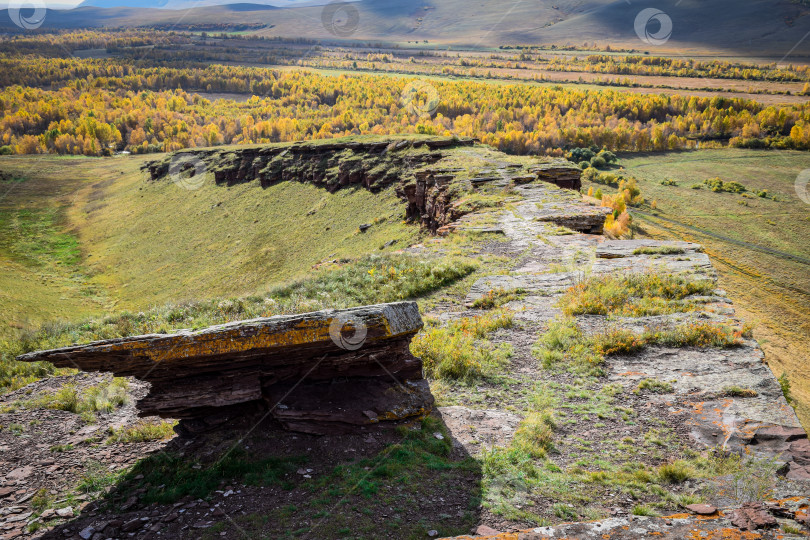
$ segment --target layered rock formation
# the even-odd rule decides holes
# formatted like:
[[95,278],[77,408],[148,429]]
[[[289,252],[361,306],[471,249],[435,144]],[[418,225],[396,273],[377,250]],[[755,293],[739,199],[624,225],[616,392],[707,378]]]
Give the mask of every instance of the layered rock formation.
[[437,138],[436,139],[315,142],[303,142],[284,145],[246,146],[242,148],[185,150],[143,165],[154,181],[177,171],[202,163],[201,170],[213,172],[217,184],[231,185],[258,180],[264,186],[283,181],[295,181],[311,183],[333,191],[349,185],[360,185],[368,189],[377,190],[401,180],[403,168],[412,168],[440,160],[443,156],[439,149],[473,145],[473,139]]
[[257,181],[264,187],[283,181],[308,182],[333,192],[344,187],[359,186],[374,192],[394,185],[398,196],[407,202],[406,218],[419,223],[433,232],[456,221],[472,210],[462,203],[465,194],[490,184],[500,187],[524,184],[539,180],[572,190],[579,190],[581,170],[572,163],[559,159],[527,165],[509,164],[497,170],[480,171],[458,166],[457,161],[449,159],[454,151],[464,151],[475,144],[475,139],[451,137],[318,141],[221,149],[196,149],[180,151],[143,165],[153,181],[168,178],[178,180],[212,172],[216,184],[229,185]]
[[18,361],[48,361],[59,367],[71,367],[89,371],[109,371],[118,376],[132,376],[151,383],[150,393],[137,403],[140,414],[182,419],[180,431],[195,432],[244,416],[248,412],[271,417],[287,429],[320,434],[358,430],[379,423],[392,423],[426,414],[431,410],[433,399],[423,378],[421,361],[409,352],[409,343],[422,324],[416,303],[402,302],[336,311],[330,310],[297,315],[262,318],[210,327],[202,330],[121,338],[22,355]]
[[537,179],[554,184],[562,188],[578,191],[581,189],[581,176],[582,170],[574,164],[566,160],[559,159],[548,163],[540,164],[530,169],[530,172],[535,175]]

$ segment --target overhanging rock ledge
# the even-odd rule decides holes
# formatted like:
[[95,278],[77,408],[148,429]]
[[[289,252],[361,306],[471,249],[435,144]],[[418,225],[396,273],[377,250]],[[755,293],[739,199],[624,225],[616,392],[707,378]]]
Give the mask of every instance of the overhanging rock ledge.
[[409,352],[410,339],[424,326],[415,302],[401,302],[255,319],[214,326],[196,331],[183,330],[170,334],[152,334],[108,340],[21,355],[17,360],[29,362],[48,361],[58,367],[76,368],[87,371],[108,371],[118,376],[132,376],[152,383],[150,393],[136,404],[140,415],[182,419],[177,430],[188,434],[240,419],[270,416],[287,429],[318,434],[338,433],[365,429],[375,424],[391,424],[430,413],[434,402],[422,373],[422,362]]

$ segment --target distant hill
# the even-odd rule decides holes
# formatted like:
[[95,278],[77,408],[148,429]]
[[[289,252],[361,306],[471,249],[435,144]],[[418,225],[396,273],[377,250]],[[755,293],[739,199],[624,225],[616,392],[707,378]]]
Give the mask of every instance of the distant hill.
[[[48,12],[43,28],[158,25],[164,27],[176,24],[264,24],[259,35],[324,39],[353,39],[404,43],[413,42],[466,46],[493,46],[523,44],[562,45],[606,45],[658,52],[700,52],[768,55],[780,58],[789,53],[802,56],[810,55],[810,39],[804,39],[810,30],[810,7],[788,0],[714,0],[707,2],[696,0],[665,1],[637,0],[631,3],[624,0],[520,0],[514,2],[494,0],[364,0],[341,4],[273,2],[278,9],[262,4],[213,5],[184,9],[186,0],[86,0],[81,7],[67,11]],[[5,15],[0,25],[15,29]]]
[[[76,7],[91,7],[114,8],[125,7],[167,9],[185,9],[212,6],[227,5],[236,11],[258,11],[283,7],[299,7],[324,4],[329,0],[267,0],[249,3],[232,3],[227,0],[85,0]],[[233,6],[239,6],[235,10]],[[239,9],[243,7],[249,9]]]

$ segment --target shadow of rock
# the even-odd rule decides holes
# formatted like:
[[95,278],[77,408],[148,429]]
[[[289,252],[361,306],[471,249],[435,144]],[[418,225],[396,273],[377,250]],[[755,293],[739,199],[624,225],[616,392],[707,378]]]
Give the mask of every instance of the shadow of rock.
[[53,539],[78,538],[280,538],[292,534],[304,538],[384,538],[427,537],[430,530],[443,537],[469,533],[477,523],[481,497],[481,466],[452,435],[438,413],[395,427],[374,426],[359,433],[317,436],[282,430],[272,417],[251,428],[226,426],[189,438],[174,437],[163,449],[145,457],[115,483],[103,497],[85,507],[81,516],[44,533],[41,538]]

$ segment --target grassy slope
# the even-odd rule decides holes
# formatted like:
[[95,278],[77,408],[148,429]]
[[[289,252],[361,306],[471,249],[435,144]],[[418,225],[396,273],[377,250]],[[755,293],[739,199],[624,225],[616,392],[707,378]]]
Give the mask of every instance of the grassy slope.
[[[680,222],[676,224],[651,217],[637,215],[636,221],[649,235],[663,237],[682,237],[704,244],[720,273],[722,285],[729,291],[741,316],[757,325],[755,332],[766,354],[767,361],[777,376],[786,371],[790,378],[794,395],[799,402],[798,411],[805,426],[810,426],[810,372],[806,369],[810,351],[806,338],[810,333],[810,270],[807,264],[707,235],[696,228],[739,241],[769,248],[810,259],[810,207],[798,199],[793,186],[799,171],[810,167],[810,154],[794,152],[775,152],[731,149],[691,152],[649,156],[641,155],[622,159],[621,163],[637,178],[647,201],[657,200],[660,216]],[[759,198],[747,199],[738,194],[712,192],[706,189],[694,190],[689,187],[715,175],[726,181],[738,181],[750,189],[766,189],[777,196],[778,201]],[[667,177],[678,181],[679,186],[663,186],[659,183]]]
[[11,329],[40,324],[48,320],[89,315],[104,308],[105,296],[88,285],[88,272],[82,260],[75,231],[65,218],[65,210],[79,186],[83,184],[80,171],[82,160],[73,158],[43,161],[37,157],[6,157],[0,160],[0,169],[16,178],[11,181],[0,181],[0,311],[3,315],[0,325],[0,338]]
[[[0,304],[18,326],[58,318],[75,318],[112,309],[142,309],[167,302],[247,294],[305,275],[313,265],[325,259],[357,257],[369,252],[384,253],[405,247],[419,234],[415,227],[402,224],[403,204],[390,189],[376,195],[362,189],[346,189],[333,194],[307,184],[281,183],[264,190],[254,183],[227,188],[214,185],[210,176],[199,190],[188,191],[169,181],[149,182],[139,169],[144,157],[101,159],[39,156],[26,159],[0,158],[0,169],[29,178],[12,190],[0,204],[7,214],[29,208],[32,200],[46,207],[60,207],[61,222],[50,228],[51,237],[67,229],[83,254],[70,265],[37,263],[14,255],[31,247],[19,238],[0,251],[0,264],[4,269]],[[358,225],[379,221],[365,233],[358,232]],[[0,221],[4,236],[12,229],[9,220]],[[388,240],[396,240],[395,245],[379,250]],[[98,296],[98,302],[87,302],[88,295]],[[22,282],[32,287],[18,287]]]

